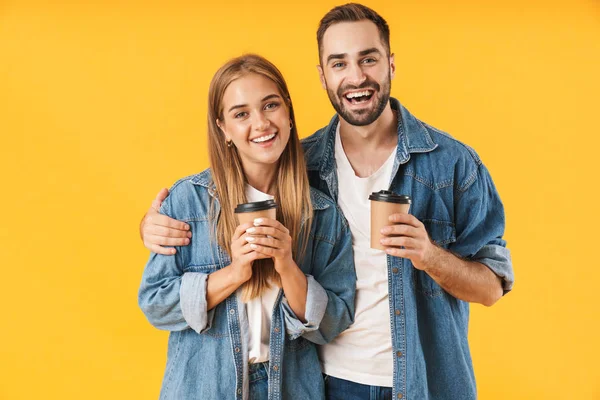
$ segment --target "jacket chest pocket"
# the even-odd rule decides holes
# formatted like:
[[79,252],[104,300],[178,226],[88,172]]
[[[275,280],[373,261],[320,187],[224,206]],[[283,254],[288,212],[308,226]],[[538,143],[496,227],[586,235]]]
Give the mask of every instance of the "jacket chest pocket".
[[[455,225],[451,222],[432,219],[426,219],[422,221],[431,240],[438,246],[442,248],[447,249],[450,244],[456,241]],[[418,292],[428,297],[435,297],[443,295],[444,290],[426,273],[413,267],[413,274],[414,284]]]

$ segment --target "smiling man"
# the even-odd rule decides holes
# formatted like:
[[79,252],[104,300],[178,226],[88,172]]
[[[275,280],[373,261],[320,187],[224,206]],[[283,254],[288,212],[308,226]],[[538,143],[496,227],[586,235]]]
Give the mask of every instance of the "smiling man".
[[[354,399],[469,400],[477,397],[468,339],[469,302],[491,306],[512,288],[514,278],[510,254],[503,239],[505,223],[503,207],[490,175],[475,151],[444,133],[419,120],[389,94],[395,71],[395,58],[390,49],[390,33],[386,21],[373,10],[358,4],[347,4],[333,9],[321,19],[317,34],[320,62],[318,69],[322,85],[337,113],[328,125],[303,141],[310,183],[333,198],[340,206],[351,228],[357,277],[356,312],[354,324],[330,343],[320,347],[320,354],[328,399]],[[171,255],[175,250],[161,246],[185,245],[188,234],[185,224],[158,214],[156,209],[168,191],[163,190],[142,222],[141,230],[145,245],[153,251]],[[383,189],[412,197],[411,214],[394,214],[382,232],[385,250],[370,249],[370,194]]]

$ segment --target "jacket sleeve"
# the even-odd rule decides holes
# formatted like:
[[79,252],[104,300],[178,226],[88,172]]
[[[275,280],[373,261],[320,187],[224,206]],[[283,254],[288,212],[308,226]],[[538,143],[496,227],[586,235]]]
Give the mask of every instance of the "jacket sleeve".
[[[182,258],[184,253],[178,246],[176,255],[170,256],[151,253],[144,271],[138,295],[138,304],[151,324],[160,330],[179,331],[191,328],[199,333],[210,329],[215,310],[207,311],[206,290],[208,274],[193,272],[183,272],[183,266],[185,262]],[[173,196],[177,195],[176,190],[163,202],[161,213],[176,218],[176,213],[172,212]]]
[[502,279],[502,283],[505,295],[512,289],[514,282],[514,276],[510,252],[506,247],[506,242],[503,238],[505,226],[505,218],[503,205],[489,173],[483,164],[480,164],[474,176],[474,180],[462,191],[459,187],[457,200],[455,205],[456,241],[449,246],[449,250],[462,257],[484,264]]
[[313,260],[317,265],[312,266],[313,275],[307,275],[308,287],[305,318],[307,322],[303,323],[297,318],[285,300],[282,301],[287,333],[292,340],[301,336],[317,344],[324,344],[329,342],[348,327],[354,321],[354,305],[356,285],[356,274],[354,264],[351,235],[348,227],[336,211],[335,216],[338,221],[339,233],[334,243],[329,243],[315,238],[313,243],[315,256]]

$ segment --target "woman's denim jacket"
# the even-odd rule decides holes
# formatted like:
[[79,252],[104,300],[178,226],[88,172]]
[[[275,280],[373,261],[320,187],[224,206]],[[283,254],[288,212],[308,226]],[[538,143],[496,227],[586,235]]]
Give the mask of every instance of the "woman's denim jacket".
[[[171,331],[169,338],[167,362],[160,399],[246,399],[248,394],[248,323],[244,304],[235,292],[211,310],[207,310],[206,289],[208,275],[230,264],[230,257],[223,248],[215,244],[210,232],[215,229],[215,221],[208,218],[211,198],[219,209],[210,173],[207,169],[200,174],[185,178],[175,183],[160,212],[189,224],[193,233],[190,245],[179,247],[175,256],[152,254],[146,266],[139,291],[139,305],[151,323],[157,328]],[[324,397],[323,381],[315,344],[323,344],[330,341],[353,322],[356,279],[350,233],[347,223],[333,201],[315,189],[310,189],[314,213],[309,242],[299,267],[307,275],[308,287],[305,318],[307,322],[303,324],[290,309],[281,289],[273,311],[270,336],[269,399],[319,399]]]

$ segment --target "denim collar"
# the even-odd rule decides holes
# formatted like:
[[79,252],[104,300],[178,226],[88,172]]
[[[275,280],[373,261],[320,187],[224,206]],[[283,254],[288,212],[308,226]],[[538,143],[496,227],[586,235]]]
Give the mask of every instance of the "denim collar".
[[[393,177],[399,165],[408,162],[411,153],[423,153],[433,151],[438,145],[434,142],[424,124],[415,117],[395,98],[390,98],[390,104],[392,109],[398,112],[398,142]],[[332,173],[335,165],[334,163],[335,133],[340,117],[336,114],[331,120],[329,124],[322,132],[316,143],[310,149],[311,154],[307,155],[307,166],[308,170],[313,171],[318,170],[322,179],[323,179]]]
[[[202,186],[206,188],[211,196],[215,198],[215,187],[209,168],[200,173],[192,176],[190,179],[191,184]],[[311,187],[311,200],[314,210],[321,210],[325,209],[329,207],[327,200],[318,192]]]

